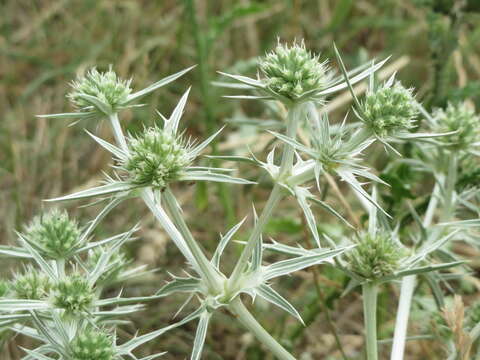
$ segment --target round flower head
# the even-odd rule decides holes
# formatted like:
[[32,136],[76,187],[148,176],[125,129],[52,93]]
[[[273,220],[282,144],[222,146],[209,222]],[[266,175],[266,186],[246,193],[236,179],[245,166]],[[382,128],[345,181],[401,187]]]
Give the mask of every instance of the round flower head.
[[[130,262],[124,252],[120,250],[113,253],[109,260],[107,268],[102,274],[97,281],[97,283],[110,284],[118,279],[120,275],[125,269],[129,264]],[[104,254],[106,250],[101,247],[97,247],[89,252],[88,257],[88,268],[93,270],[100,259],[103,253]]]
[[39,300],[43,299],[47,296],[49,292],[51,287],[51,283],[48,277],[33,268],[27,268],[24,274],[20,274],[16,275],[12,282],[12,289],[14,294],[16,298],[20,299]]
[[375,237],[367,233],[359,234],[357,246],[345,254],[344,258],[348,264],[349,270],[365,279],[374,281],[386,276],[392,275],[400,268],[400,260],[406,255],[404,250],[389,234],[383,233],[378,233]]
[[189,165],[190,161],[188,154],[188,145],[169,131],[163,130],[157,127],[153,127],[148,129],[140,136],[136,138],[131,138],[129,146],[130,152],[128,159],[124,162],[123,167],[129,174],[131,183],[141,186],[152,186],[156,188],[163,188],[170,182],[177,179],[185,168]]
[[[89,97],[93,97],[109,107],[113,112],[119,109],[127,100],[132,90],[130,86],[131,80],[126,81],[119,78],[114,71],[110,67],[108,71],[104,72],[100,72],[94,68],[88,71],[84,76],[79,78],[71,84],[72,90],[67,96],[75,106],[82,111],[86,110],[90,111],[92,106],[94,106]],[[102,112],[104,110],[96,109]]]
[[411,128],[418,112],[412,92],[412,89],[406,89],[398,82],[392,82],[386,83],[374,91],[368,92],[364,101],[361,105],[360,116],[370,130],[377,136],[381,138],[390,136],[394,136],[400,132],[405,131]]
[[111,360],[115,359],[115,344],[112,336],[94,328],[90,327],[83,330],[75,337],[70,345],[70,360]]
[[53,304],[58,308],[64,309],[68,314],[74,314],[88,311],[94,300],[94,291],[86,280],[80,275],[73,275],[59,281],[53,288]]
[[82,246],[81,236],[77,223],[68,216],[66,211],[53,210],[49,212],[36,217],[32,221],[26,228],[24,235],[25,240],[43,256],[52,259],[64,259],[70,257],[78,249]]
[[319,61],[319,57],[306,50],[303,40],[300,44],[295,42],[291,47],[279,43],[274,51],[270,52],[259,62],[259,66],[265,77],[265,82],[268,88],[275,93],[295,101],[307,93],[322,89],[326,82],[326,64]]
[[467,150],[478,140],[478,136],[480,132],[480,118],[464,103],[453,104],[449,103],[446,109],[436,109],[433,114],[434,124],[435,130],[440,133],[451,132],[457,132],[453,134],[440,137],[439,140],[442,141],[453,150]]

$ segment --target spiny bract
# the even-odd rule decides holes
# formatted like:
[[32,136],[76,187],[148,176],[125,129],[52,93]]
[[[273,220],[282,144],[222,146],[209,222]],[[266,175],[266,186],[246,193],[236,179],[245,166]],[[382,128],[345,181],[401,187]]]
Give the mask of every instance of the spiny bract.
[[451,132],[457,131],[455,132],[457,133],[440,137],[439,140],[443,141],[445,144],[455,150],[466,150],[470,148],[474,142],[478,141],[478,136],[480,132],[480,118],[464,103],[453,104],[449,103],[446,109],[436,109],[433,114],[436,124],[436,131],[440,133]]
[[39,300],[43,299],[48,296],[51,287],[51,283],[49,279],[43,274],[32,268],[27,268],[24,274],[19,274],[15,276],[11,284],[12,289],[16,298],[20,299]]
[[128,97],[132,90],[130,86],[131,80],[126,81],[119,78],[114,71],[110,67],[108,71],[100,72],[95,68],[91,69],[83,76],[72,82],[72,90],[67,96],[79,110],[86,110],[86,108],[91,107],[92,103],[84,99],[81,95],[88,95],[93,97],[110,106],[112,111],[117,110],[121,105],[127,101]]
[[[118,279],[119,276],[122,272],[130,263],[130,261],[122,250],[117,250],[110,257],[106,268],[102,274],[97,281],[97,283],[110,284]],[[87,265],[89,269],[93,270],[99,261],[101,257],[107,250],[107,249],[101,247],[97,247],[90,251],[88,255]]]
[[185,143],[173,134],[157,127],[148,128],[140,137],[130,139],[129,143],[130,155],[123,165],[123,167],[129,174],[131,183],[141,186],[152,186],[156,188],[163,188],[170,182],[178,178],[184,169],[188,166],[190,161]]
[[379,233],[374,236],[367,233],[359,234],[357,245],[355,248],[345,254],[345,258],[351,271],[365,279],[374,281],[385,276],[393,275],[399,268],[401,259],[406,255],[405,250],[397,244],[391,236],[385,233]]
[[386,84],[374,91],[368,92],[361,108],[361,115],[367,126],[376,136],[381,137],[396,135],[398,132],[405,131],[411,128],[418,112],[412,92],[412,89],[407,89],[398,82],[390,86]]
[[291,47],[285,44],[278,44],[275,50],[269,53],[259,62],[259,66],[266,78],[266,85],[274,92],[294,100],[300,97],[305,93],[316,89],[320,90],[324,87],[326,80],[326,64],[319,61],[319,57],[306,50],[303,40],[300,44],[295,42]]
[[53,292],[53,304],[58,308],[64,309],[68,314],[74,314],[88,311],[94,299],[94,294],[93,290],[87,281],[81,275],[75,274],[61,280],[56,284],[54,285]]
[[112,336],[109,335],[101,331],[91,328],[86,328],[81,333],[76,336],[70,346],[71,358],[73,360],[113,360],[115,357],[115,348]]
[[67,212],[54,209],[54,210],[38,216],[34,218],[25,231],[24,237],[27,242],[43,255],[52,259],[64,259],[70,257],[74,251],[81,247],[81,243],[80,232],[76,221],[69,218]]

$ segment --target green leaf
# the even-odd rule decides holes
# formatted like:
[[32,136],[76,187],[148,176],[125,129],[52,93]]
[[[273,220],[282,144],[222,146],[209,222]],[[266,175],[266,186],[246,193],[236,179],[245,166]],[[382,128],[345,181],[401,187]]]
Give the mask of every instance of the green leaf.
[[201,279],[196,278],[192,277],[174,277],[174,279],[166,284],[156,292],[156,296],[163,297],[168,296],[174,293],[179,292],[196,293],[194,292],[202,293],[203,289],[202,283]]
[[101,195],[107,195],[120,192],[125,192],[133,190],[138,187],[126,182],[118,181],[81,191],[71,194],[62,197],[44,200],[49,202],[58,201],[68,201],[72,200],[88,198]]
[[267,301],[281,308],[299,320],[303,324],[304,324],[303,320],[297,310],[284,298],[278,293],[269,286],[264,284],[262,284],[254,289],[254,291],[257,295],[261,297]]
[[191,360],[200,360],[207,333],[209,321],[211,317],[211,313],[205,310],[200,316],[199,323],[196,332],[191,358]]

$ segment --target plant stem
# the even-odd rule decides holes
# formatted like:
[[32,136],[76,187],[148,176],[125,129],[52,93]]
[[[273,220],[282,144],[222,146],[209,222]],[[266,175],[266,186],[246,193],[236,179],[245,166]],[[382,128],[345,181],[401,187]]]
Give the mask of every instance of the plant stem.
[[269,349],[278,359],[283,360],[295,360],[295,358],[278,343],[257,321],[243,304],[239,297],[237,297],[227,306],[238,319],[242,325],[255,335],[257,339]]
[[378,285],[374,283],[366,283],[362,285],[363,295],[364,321],[365,326],[366,336],[367,360],[378,360],[377,337],[377,330],[376,317],[377,307]]
[[203,273],[206,274],[209,279],[209,285],[212,286],[215,292],[221,292],[223,289],[222,282],[223,282],[221,277],[208,260],[200,246],[195,240],[186,223],[182,215],[181,210],[175,198],[168,186],[163,193],[163,198],[164,196],[166,206],[178,228],[184,237],[185,241],[195,257]]
[[[265,206],[259,218],[235,267],[229,279],[229,287],[232,293],[236,292],[236,286],[242,274],[242,272],[246,266],[252,254],[256,244],[273,212],[274,209],[282,197],[282,186],[277,182],[274,186]],[[291,171],[293,165],[294,149],[291,145],[285,143],[282,155],[281,164],[279,172],[279,177],[288,176]],[[302,105],[294,106],[289,110],[287,117],[287,136],[294,139],[296,134],[298,123],[302,109]]]

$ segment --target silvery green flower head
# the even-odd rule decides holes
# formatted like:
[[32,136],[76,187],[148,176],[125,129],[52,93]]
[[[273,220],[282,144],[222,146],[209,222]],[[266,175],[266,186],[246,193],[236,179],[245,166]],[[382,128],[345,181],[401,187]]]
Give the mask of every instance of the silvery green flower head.
[[113,360],[117,358],[114,340],[113,336],[103,331],[90,326],[80,331],[80,332],[72,341],[69,346],[70,358],[72,360]]
[[357,236],[357,246],[350,251],[345,253],[344,258],[350,271],[355,274],[366,280],[375,281],[385,277],[394,275],[400,269],[401,265],[400,261],[406,256],[406,250],[388,234],[385,232],[380,232],[374,235],[367,233],[362,233]]
[[131,137],[129,140],[129,147],[130,153],[127,159],[123,162],[122,168],[128,172],[129,180],[132,184],[140,186],[152,186],[153,188],[164,189],[170,182],[179,180],[193,160],[189,153],[189,147],[192,147],[181,137],[177,137],[172,132],[155,126],[147,129],[139,137]]
[[116,114],[124,109],[141,106],[137,102],[141,99],[159,88],[168,84],[180,77],[195,67],[193,66],[157,81],[141,90],[134,92],[131,86],[131,80],[126,80],[122,79],[114,72],[112,66],[106,71],[100,71],[95,68],[89,70],[72,82],[72,91],[67,95],[77,112],[43,115],[39,115],[39,117],[46,118],[55,118],[79,120],[84,119],[99,118]]
[[437,132],[446,133],[455,132],[452,134],[440,137],[439,140],[446,146],[452,150],[462,150],[467,151],[479,145],[480,143],[478,139],[480,132],[480,119],[470,107],[465,103],[456,103],[458,104],[449,103],[445,109],[436,109],[433,113],[432,126]]
[[72,315],[78,315],[82,313],[88,312],[93,303],[95,296],[94,291],[86,278],[78,274],[74,274],[59,280],[53,287],[52,301],[55,307],[65,310],[66,313]]
[[[75,107],[80,111],[92,111],[93,109],[100,112],[105,112],[108,108],[108,111],[115,112],[119,111],[127,103],[131,90],[131,80],[124,80],[120,79],[110,66],[108,70],[104,72],[100,72],[95,68],[91,69],[83,76],[78,77],[77,80],[72,82],[72,90],[67,96]],[[94,106],[95,100],[105,106]]]
[[82,247],[84,241],[79,229],[77,222],[69,217],[66,211],[62,211],[55,209],[35,217],[25,230],[21,237],[27,242],[43,256],[50,259],[65,259],[73,255],[76,251]]
[[364,100],[357,109],[357,113],[359,117],[363,122],[367,130],[371,132],[376,138],[385,139],[404,134],[413,127],[418,112],[412,89],[408,89],[402,86],[399,81],[394,81],[392,76],[391,79],[376,89],[368,91]]
[[[307,49],[303,40],[299,42],[295,41],[290,45],[282,44],[279,39],[277,47],[259,60],[259,72],[256,79],[238,75],[233,75],[220,72],[220,74],[238,81],[241,84],[223,83],[216,84],[225,87],[251,90],[256,91],[255,95],[226,96],[232,98],[275,100],[282,101],[287,107],[306,102],[323,102],[326,97],[336,92],[346,89],[348,85],[343,76],[336,76],[327,65],[327,61],[321,61],[319,55],[313,53]],[[363,65],[347,73],[351,84],[357,83],[379,69],[387,61],[384,60],[372,67]]]
[[12,280],[11,285],[15,298],[20,299],[37,300],[41,300],[47,297],[52,286],[50,279],[44,274],[32,267],[27,267],[23,273],[16,274]]
[[299,43],[295,42],[290,46],[279,42],[276,48],[259,61],[259,67],[264,76],[263,81],[268,91],[275,95],[281,96],[289,99],[294,102],[306,97],[310,94],[323,90],[327,82],[327,70],[326,62],[321,62],[318,55],[312,53],[306,49],[304,41]]

